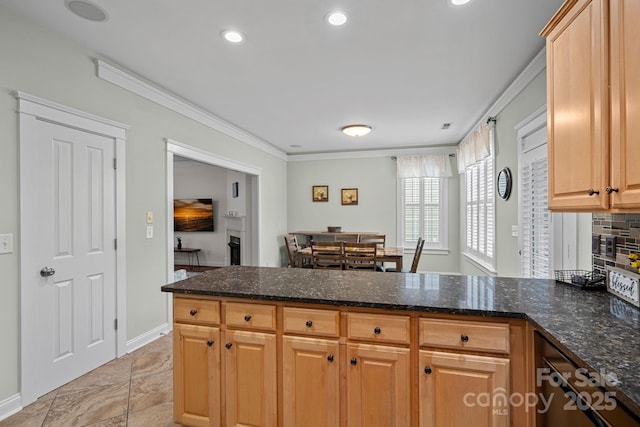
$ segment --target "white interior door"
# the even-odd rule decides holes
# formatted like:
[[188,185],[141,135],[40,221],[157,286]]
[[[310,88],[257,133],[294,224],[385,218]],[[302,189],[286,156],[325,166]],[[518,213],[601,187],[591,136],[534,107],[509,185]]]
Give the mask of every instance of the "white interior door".
[[38,120],[36,130],[37,149],[35,162],[38,166],[35,172],[40,205],[38,219],[33,225],[37,229],[40,242],[35,255],[44,271],[33,275],[33,286],[37,288],[37,394],[42,395],[116,357],[116,259],[114,139]]

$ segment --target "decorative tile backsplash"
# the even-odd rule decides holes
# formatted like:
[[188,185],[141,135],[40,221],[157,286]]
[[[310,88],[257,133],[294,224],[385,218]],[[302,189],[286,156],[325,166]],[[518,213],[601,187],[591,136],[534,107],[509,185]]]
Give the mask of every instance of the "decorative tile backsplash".
[[[632,251],[640,254],[640,214],[624,214],[592,213],[592,233],[601,235],[600,242],[600,253],[592,255],[594,271],[601,273],[606,274],[606,266],[613,266],[636,272],[638,271],[631,267],[628,256]],[[611,257],[606,256],[605,239],[608,235],[616,237],[616,257]]]

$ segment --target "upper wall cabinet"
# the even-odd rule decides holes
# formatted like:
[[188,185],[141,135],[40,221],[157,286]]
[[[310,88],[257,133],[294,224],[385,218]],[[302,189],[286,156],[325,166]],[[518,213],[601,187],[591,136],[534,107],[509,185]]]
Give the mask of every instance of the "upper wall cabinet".
[[547,40],[547,76],[549,175],[549,208],[553,210],[578,211],[640,211],[640,166],[633,164],[640,161],[640,76],[637,72],[640,66],[640,33],[637,28],[640,17],[640,3],[636,0],[567,0],[541,33]]

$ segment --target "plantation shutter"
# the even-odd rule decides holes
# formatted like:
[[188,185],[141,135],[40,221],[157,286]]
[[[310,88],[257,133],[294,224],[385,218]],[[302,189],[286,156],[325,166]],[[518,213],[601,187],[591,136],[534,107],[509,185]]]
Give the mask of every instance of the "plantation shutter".
[[524,152],[521,159],[521,211],[521,260],[523,277],[532,278],[549,278],[551,261],[551,213],[548,209],[547,201],[548,189],[547,179],[548,175],[547,158],[547,146],[543,144]]

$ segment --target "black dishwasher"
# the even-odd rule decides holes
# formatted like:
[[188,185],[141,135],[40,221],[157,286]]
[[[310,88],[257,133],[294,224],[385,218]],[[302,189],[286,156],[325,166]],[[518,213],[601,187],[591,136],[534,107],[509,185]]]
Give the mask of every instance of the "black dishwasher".
[[607,388],[608,379],[599,373],[591,372],[578,366],[565,356],[559,349],[537,332],[535,338],[536,358],[536,387],[538,396],[537,419],[536,427],[580,427],[584,426],[633,427],[640,426],[640,418],[627,409],[615,396],[615,392]]

